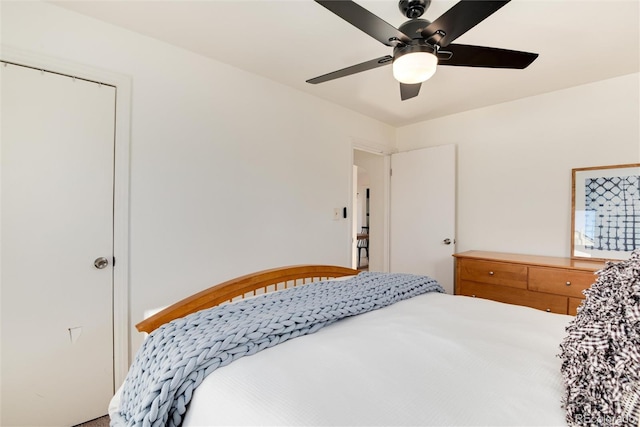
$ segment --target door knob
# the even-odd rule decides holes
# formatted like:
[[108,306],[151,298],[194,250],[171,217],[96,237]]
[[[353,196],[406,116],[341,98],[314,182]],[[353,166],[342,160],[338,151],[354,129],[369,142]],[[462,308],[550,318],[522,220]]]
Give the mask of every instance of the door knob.
[[450,245],[452,243],[451,239],[447,238],[443,240],[443,243],[446,245]]
[[107,267],[109,263],[108,259],[105,257],[98,257],[100,258],[96,258],[94,262],[94,266],[98,269],[103,269]]

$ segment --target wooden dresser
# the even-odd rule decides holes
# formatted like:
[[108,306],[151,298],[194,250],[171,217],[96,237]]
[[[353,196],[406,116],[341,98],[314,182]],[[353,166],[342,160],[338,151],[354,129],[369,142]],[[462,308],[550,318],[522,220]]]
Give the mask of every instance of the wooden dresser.
[[489,299],[507,303],[527,306],[556,313],[575,315],[578,307],[584,297],[582,291],[594,283],[597,277],[594,273],[604,267],[605,263],[600,261],[578,260],[567,258],[478,251],[469,251],[453,255],[456,259],[456,277],[455,290],[456,294]]

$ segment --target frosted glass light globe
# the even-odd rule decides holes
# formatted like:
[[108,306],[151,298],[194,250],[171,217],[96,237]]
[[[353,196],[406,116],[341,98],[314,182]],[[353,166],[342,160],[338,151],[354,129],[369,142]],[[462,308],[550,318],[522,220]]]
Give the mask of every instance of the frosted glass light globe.
[[437,56],[428,52],[411,52],[395,58],[393,64],[393,74],[395,79],[402,83],[409,84],[414,84],[424,82],[434,75],[438,63]]

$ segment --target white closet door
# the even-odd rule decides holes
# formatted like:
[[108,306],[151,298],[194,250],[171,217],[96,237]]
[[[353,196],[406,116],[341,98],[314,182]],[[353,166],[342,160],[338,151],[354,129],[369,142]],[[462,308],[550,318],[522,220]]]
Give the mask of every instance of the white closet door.
[[[112,260],[113,246],[113,191],[115,88],[91,82],[9,64],[1,67],[1,259],[2,265],[1,334],[1,425],[72,425],[106,414],[108,402],[113,392]],[[93,261],[103,256],[110,262],[106,268],[96,269]]]
[[450,145],[440,146],[398,153],[391,156],[392,173],[391,180],[390,261],[390,271],[428,275],[439,281],[448,293],[453,293],[454,260],[453,260],[455,233],[455,145]]

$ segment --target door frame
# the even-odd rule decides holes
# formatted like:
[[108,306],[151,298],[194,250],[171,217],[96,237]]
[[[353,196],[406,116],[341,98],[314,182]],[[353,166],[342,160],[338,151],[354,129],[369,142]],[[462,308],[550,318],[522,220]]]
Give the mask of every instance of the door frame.
[[1,45],[0,50],[0,59],[22,65],[112,85],[116,87],[116,105],[115,120],[113,210],[113,247],[115,263],[113,270],[113,352],[114,392],[125,379],[129,365],[129,315],[128,311],[129,297],[129,208],[130,157],[131,81],[130,77],[107,70],[93,67],[58,58]]
[[[390,258],[390,192],[391,156],[396,150],[371,141],[353,137],[351,141],[351,160],[350,164],[352,168],[355,163],[354,149],[382,157],[383,167],[383,194],[381,195],[384,205],[383,212],[377,213],[383,215],[382,244],[382,264],[381,272],[389,272]],[[350,185],[350,201],[351,205],[350,212],[354,215],[357,208],[355,199],[357,190],[357,180],[352,172],[351,174]],[[350,221],[350,239],[351,245],[355,244],[353,240],[358,232],[355,228],[354,221]],[[353,260],[353,253],[352,246],[350,246],[350,260]]]

